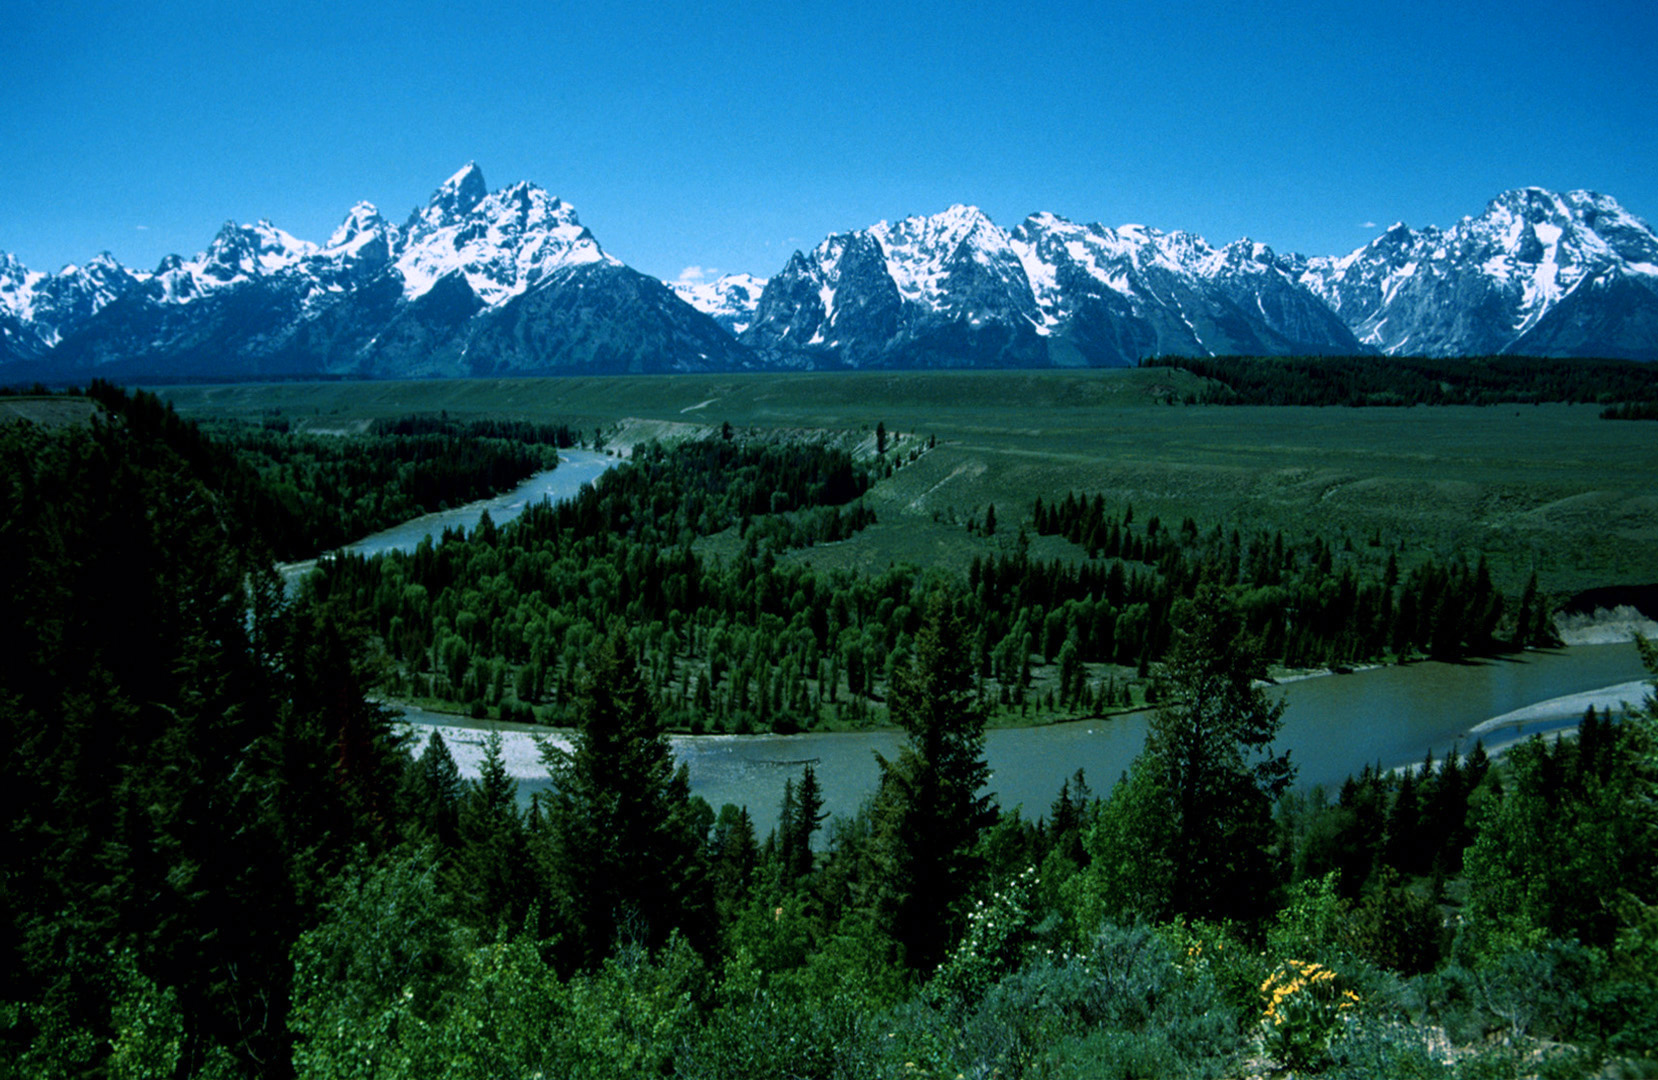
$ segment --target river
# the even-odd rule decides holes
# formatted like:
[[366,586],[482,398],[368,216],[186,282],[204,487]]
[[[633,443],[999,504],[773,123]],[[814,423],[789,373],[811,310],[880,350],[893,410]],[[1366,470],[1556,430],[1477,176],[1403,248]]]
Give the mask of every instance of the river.
[[574,496],[584,484],[588,484],[617,463],[617,459],[595,451],[568,449],[561,451],[558,468],[536,473],[507,493],[449,510],[425,515],[395,527],[376,533],[348,546],[343,550],[368,556],[394,550],[412,552],[427,535],[438,539],[447,528],[474,528],[486,509],[497,527],[518,517],[529,507],[543,500],[557,502]]
[[[1286,704],[1278,745],[1291,751],[1299,786],[1336,785],[1368,764],[1390,768],[1417,763],[1430,751],[1439,759],[1459,744],[1466,751],[1478,736],[1492,751],[1533,734],[1575,724],[1590,701],[1603,705],[1642,699],[1644,670],[1633,644],[1575,646],[1463,663],[1422,662],[1287,682],[1270,690]],[[903,741],[896,731],[871,731],[772,736],[676,736],[670,740],[676,757],[688,765],[692,790],[717,808],[727,802],[748,806],[762,835],[775,821],[784,782],[812,762],[831,814],[850,815],[877,784],[877,753],[893,758]],[[1064,780],[1082,767],[1096,793],[1102,793],[1128,768],[1143,746],[1148,715],[1143,713],[1102,720],[989,731],[986,741],[992,790],[1003,807],[1021,805],[1029,818],[1045,813]],[[427,536],[439,537],[446,528],[473,528],[485,509],[498,525],[511,520],[538,501],[568,499],[618,461],[599,452],[567,450],[557,469],[537,474],[507,494],[421,518],[367,537],[345,550],[370,555],[392,550],[411,551]],[[423,745],[428,729],[441,726],[464,775],[475,775],[483,738],[482,726],[447,715],[404,708]],[[509,770],[518,777],[521,800],[549,785],[533,742],[537,729],[506,726]],[[309,570],[306,562],[283,568],[291,577]]]
[[[537,472],[509,492],[451,509],[428,514],[368,536],[341,549],[347,552],[369,556],[396,550],[411,552],[429,535],[436,542],[446,529],[473,529],[486,510],[497,527],[517,518],[529,507],[545,500],[556,502],[573,497],[584,484],[592,483],[619,460],[599,452],[577,449],[567,449],[560,452],[560,464],[554,469]],[[315,567],[315,559],[278,565],[289,590]]]
[[[1633,644],[1570,647],[1460,664],[1425,662],[1294,681],[1271,689],[1286,705],[1278,746],[1289,749],[1300,787],[1335,786],[1368,764],[1390,768],[1419,762],[1430,749],[1438,759],[1456,745],[1467,751],[1477,736],[1492,750],[1533,734],[1576,724],[1589,700],[1607,704],[1642,699],[1644,670]],[[717,808],[727,801],[748,807],[762,836],[774,824],[785,779],[798,777],[805,763],[813,763],[831,813],[850,815],[874,788],[879,774],[874,754],[895,755],[903,739],[896,731],[784,735],[672,737],[675,756],[688,765],[692,790]],[[1045,814],[1064,780],[1082,767],[1096,793],[1103,793],[1135,759],[1144,743],[1147,715],[1131,714],[1115,719],[988,731],[985,750],[993,772],[989,787],[1003,807],[1022,805],[1027,818]],[[423,741],[428,727],[440,724],[462,771],[474,776],[484,734],[475,724],[409,708],[406,715]],[[548,786],[526,728],[508,732],[509,767],[519,778],[521,800]],[[1475,727],[1497,721],[1476,734]]]

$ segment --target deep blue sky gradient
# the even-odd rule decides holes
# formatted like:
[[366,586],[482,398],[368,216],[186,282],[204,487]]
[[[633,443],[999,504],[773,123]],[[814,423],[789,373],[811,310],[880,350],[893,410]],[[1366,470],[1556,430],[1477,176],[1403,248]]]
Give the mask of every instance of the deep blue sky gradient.
[[492,189],[529,179],[571,202],[608,251],[644,272],[673,279],[688,267],[769,275],[828,233],[971,202],[1006,227],[1041,209],[1076,220],[1193,230],[1220,245],[1245,234],[1287,252],[1345,254],[1393,221],[1448,226],[1515,185],[1603,190],[1649,221],[1658,213],[1658,2],[1428,2],[1024,3],[633,2],[568,4],[102,2],[6,0],[0,44],[0,246],[34,269],[50,271],[108,249],[126,264],[149,270],[168,252],[199,252],[224,220],[268,219],[299,237],[321,243],[359,198],[398,223],[459,166],[476,159]]

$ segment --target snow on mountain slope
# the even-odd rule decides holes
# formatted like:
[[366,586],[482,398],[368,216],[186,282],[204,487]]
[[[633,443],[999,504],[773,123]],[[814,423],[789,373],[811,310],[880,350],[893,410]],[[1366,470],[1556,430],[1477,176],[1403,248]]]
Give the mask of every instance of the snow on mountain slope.
[[[1307,260],[1301,278],[1369,345],[1386,353],[1447,356],[1510,352],[1544,355],[1593,355],[1658,357],[1658,345],[1642,329],[1658,316],[1658,236],[1610,197],[1586,191],[1556,193],[1533,187],[1508,191],[1490,202],[1481,216],[1466,218],[1446,231],[1431,227],[1418,231],[1398,223],[1369,244],[1344,257]],[[1586,318],[1603,326],[1599,345],[1578,333]],[[1575,311],[1582,306],[1604,306],[1613,293],[1620,313]]]
[[735,337],[743,333],[751,323],[767,280],[747,274],[740,273],[722,276],[711,282],[676,281],[667,283],[679,297],[696,309],[708,315]]
[[0,253],[0,361],[17,377],[66,372],[457,374],[569,370],[726,370],[745,367],[1124,366],[1150,355],[1388,353],[1658,357],[1658,235],[1608,195],[1517,188],[1449,229],[1394,227],[1346,256],[1303,258],[1246,239],[1217,248],[1195,234],[1131,225],[1108,228],[1039,212],[1008,232],[970,205],[831,235],[765,282],[746,274],[673,287],[637,274],[606,253],[568,205],[528,182],[489,192],[479,167],[469,163],[397,227],[366,202],[353,206],[324,245],[299,240],[268,222],[225,225],[202,253],[165,258],[153,273],[129,271],[108,255],[43,275]]
[[207,249],[189,260],[175,255],[165,258],[153,276],[167,302],[188,303],[219,290],[272,276],[318,251],[315,245],[295,238],[262,219],[251,226],[226,222]]
[[24,321],[33,317],[35,290],[48,275],[37,271],[31,271],[10,254],[0,252],[0,311]]
[[136,289],[148,277],[126,269],[108,253],[101,253],[82,266],[70,264],[54,275],[30,271],[10,255],[0,254],[0,347],[0,362],[5,358],[37,358],[52,350],[68,333],[114,301]]
[[[868,230],[883,249],[887,272],[905,301],[935,312],[955,314],[969,319],[1004,316],[1008,297],[1022,314],[1033,315],[1022,300],[1031,290],[1023,268],[1007,234],[976,208],[958,204],[935,216],[911,216],[893,225],[882,221]],[[988,302],[990,310],[981,310]]]
[[471,162],[442,185],[425,208],[415,211],[405,227],[403,245],[395,264],[404,281],[404,298],[412,300],[426,294],[441,277],[459,272],[486,306],[495,307],[530,290],[557,270],[567,266],[607,261],[622,265],[604,253],[590,232],[579,223],[574,209],[533,184],[519,183],[492,194],[487,192],[480,168]]
[[[267,222],[225,225],[204,252],[190,258],[170,256],[149,276],[97,262],[55,276],[30,274],[11,261],[0,267],[0,361],[34,361],[56,371],[237,376],[279,374],[459,375],[559,370],[724,370],[743,365],[749,355],[726,331],[661,285],[605,254],[568,205],[528,182],[489,192],[475,163],[446,180],[403,227],[391,226],[369,202],[352,206],[324,246],[299,240]],[[61,326],[44,318],[40,299],[55,290],[76,303],[58,302]]]
[[967,364],[1128,365],[1147,355],[1225,352],[1358,352],[1353,336],[1267,247],[1246,242],[1217,250],[1193,234],[1075,224],[1050,213],[1034,214],[1009,234],[972,207],[955,206],[939,214],[830,237],[808,254],[798,253],[769,284],[746,340],[774,357],[809,355],[819,363],[904,365],[948,362],[939,350],[956,347]]
[[798,253],[767,283],[744,341],[760,350],[766,362],[795,366],[1027,366],[1044,362],[1046,352],[1039,339],[1039,316],[1029,283],[1007,235],[976,208],[957,205],[941,213],[829,236],[809,253]]

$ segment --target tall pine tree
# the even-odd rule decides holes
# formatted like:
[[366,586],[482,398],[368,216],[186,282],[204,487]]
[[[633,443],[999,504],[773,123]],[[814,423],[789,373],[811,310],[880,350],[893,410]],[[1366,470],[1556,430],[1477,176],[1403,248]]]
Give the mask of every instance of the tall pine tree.
[[577,713],[578,728],[570,751],[548,745],[543,752],[556,788],[547,800],[549,860],[564,907],[566,936],[561,946],[570,965],[586,968],[598,964],[621,942],[659,948],[676,929],[701,948],[711,944],[710,901],[702,852],[701,819],[690,797],[688,773],[683,764],[677,769],[630,644],[616,629],[590,655]]
[[990,775],[984,756],[984,716],[977,696],[965,630],[948,597],[940,592],[931,598],[927,621],[917,636],[911,663],[896,672],[889,705],[892,718],[909,737],[895,761],[878,758],[882,775],[873,810],[878,889],[876,904],[879,920],[902,949],[906,964],[917,971],[935,968],[959,936],[969,903],[983,872],[974,850],[981,833],[997,815],[991,796],[981,793]]
[[1205,586],[1175,610],[1176,640],[1161,674],[1169,686],[1169,696],[1150,722],[1144,751],[1134,764],[1129,781],[1114,791],[1090,837],[1091,866],[1074,890],[1079,908],[1093,915],[1163,918],[1176,914],[1212,919],[1251,919],[1264,913],[1272,880],[1267,847],[1271,837],[1273,804],[1294,776],[1287,754],[1274,755],[1270,749],[1284,709],[1252,684],[1265,668],[1238,615],[1218,588]]

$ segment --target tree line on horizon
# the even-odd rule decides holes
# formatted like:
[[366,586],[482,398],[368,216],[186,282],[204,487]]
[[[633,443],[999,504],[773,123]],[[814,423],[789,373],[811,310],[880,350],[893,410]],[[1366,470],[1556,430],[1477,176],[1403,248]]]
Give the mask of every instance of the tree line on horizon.
[[1633,418],[1658,403],[1658,365],[1631,360],[1546,358],[1509,355],[1452,358],[1372,355],[1351,356],[1215,357],[1158,356],[1141,360],[1141,367],[1181,368],[1209,381],[1207,387],[1184,396],[1186,404],[1291,406],[1407,407],[1417,405],[1456,405],[1535,404],[1549,402],[1607,404],[1603,418]]

